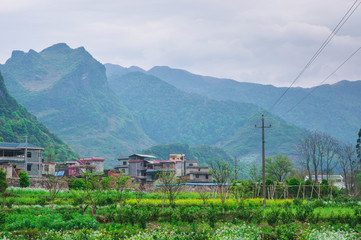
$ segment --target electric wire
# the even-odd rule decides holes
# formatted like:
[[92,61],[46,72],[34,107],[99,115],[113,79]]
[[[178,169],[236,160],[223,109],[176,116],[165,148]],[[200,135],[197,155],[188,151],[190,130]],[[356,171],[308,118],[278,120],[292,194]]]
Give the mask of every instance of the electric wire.
[[286,89],[270,108],[270,111],[275,107],[289,90],[301,76],[317,58],[320,54],[333,38],[337,33],[353,14],[360,5],[361,3],[360,1],[357,5],[357,2],[360,0],[356,0],[344,15],[342,18],[333,30],[322,44],[320,47],[297,76],[293,81],[290,86]]
[[[355,51],[343,62],[330,74],[318,85],[322,85],[325,82],[334,74],[347,62],[355,55],[356,55],[357,52],[361,50],[361,47],[360,47]],[[317,89],[315,86],[314,88],[298,102],[296,104],[283,114],[284,115],[285,115],[291,111],[302,102],[309,96]]]

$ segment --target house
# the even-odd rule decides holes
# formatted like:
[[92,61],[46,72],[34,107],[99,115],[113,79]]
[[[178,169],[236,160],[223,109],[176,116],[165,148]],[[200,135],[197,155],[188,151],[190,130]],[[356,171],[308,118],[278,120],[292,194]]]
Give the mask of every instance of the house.
[[[161,161],[159,160],[149,160],[151,161],[147,161],[147,165],[146,174],[147,178],[146,179],[147,182],[152,182],[157,180],[158,179],[158,175],[160,172],[167,171],[177,171],[176,165],[176,161],[170,160]],[[176,172],[176,176],[181,176],[179,175],[178,175]]]
[[138,154],[134,154],[128,157],[119,157],[118,160],[122,163],[114,168],[118,169],[125,174],[127,174],[136,179],[146,182],[152,182],[157,181],[159,172],[168,171],[174,171],[176,176],[181,178],[187,181],[194,182],[202,182],[204,183],[212,181],[212,177],[207,166],[198,166],[198,160],[186,160],[184,154],[169,154],[169,160],[156,160],[154,156]]
[[42,162],[42,173],[43,177],[45,175],[55,175],[56,163],[50,162]]
[[209,170],[209,166],[199,166],[197,160],[187,160],[183,161],[185,162],[184,166],[185,166],[183,178],[189,182],[196,183],[208,183],[212,181],[212,176]]
[[[344,177],[343,179],[342,175],[321,175],[323,176],[319,175],[317,177],[317,183],[321,183],[322,181],[322,179],[328,179],[329,183],[333,183],[331,184],[339,188],[345,188]],[[315,181],[315,175],[311,175],[311,181]],[[309,179],[309,175],[305,176],[304,181],[305,181]]]
[[88,170],[92,172],[99,173],[103,173],[104,171],[104,164],[105,158],[89,157],[87,158],[82,158],[75,160],[70,161],[66,161],[67,169],[67,176],[80,177]]
[[129,175],[129,157],[118,157],[118,162],[119,160],[120,164],[115,166],[114,168],[120,172],[126,175]]
[[42,161],[42,154],[43,148],[37,146],[29,143],[18,143],[0,142],[0,165],[7,173],[7,178],[18,177],[19,171],[24,171],[28,173],[29,177],[34,178],[40,178],[42,175],[43,164]]
[[145,181],[147,177],[146,172],[148,165],[148,160],[156,158],[154,156],[148,155],[138,154],[134,154],[128,157],[129,169],[129,175],[137,180],[144,181]]

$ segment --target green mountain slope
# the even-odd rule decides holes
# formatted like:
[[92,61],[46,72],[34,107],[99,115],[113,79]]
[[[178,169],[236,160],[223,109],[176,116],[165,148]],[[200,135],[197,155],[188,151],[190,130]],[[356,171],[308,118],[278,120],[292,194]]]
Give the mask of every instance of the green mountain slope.
[[[150,146],[153,144],[134,120],[132,115],[111,90],[108,85],[104,66],[96,60],[83,48],[72,49],[65,44],[57,44],[38,53],[32,50],[27,53],[14,51],[11,58],[1,67],[10,93],[31,112],[37,116],[40,121],[62,138],[83,156],[95,156],[104,157],[108,160],[113,160],[120,155],[125,155]],[[117,162],[106,161],[107,166]]]
[[[41,147],[54,149],[55,153],[55,157],[57,160],[62,161],[69,159],[73,159],[77,157],[75,152],[59,138],[42,124],[38,122],[36,118],[32,115],[12,97],[8,93],[2,76],[0,72],[0,140],[7,142],[25,142],[24,136],[28,135],[28,141],[33,144]],[[44,157],[46,157],[45,153]]]
[[[225,148],[232,156],[248,154],[256,152],[260,152],[261,137],[261,132],[254,128],[254,124],[261,120],[249,119],[253,116],[260,118],[259,108],[253,104],[241,103],[230,101],[220,101],[214,100],[195,94],[186,93],[163,81],[155,77],[139,72],[133,72],[122,76],[114,74],[108,77],[109,84],[116,92],[123,103],[137,116],[142,127],[149,137],[150,137],[156,142],[163,144],[175,142],[187,143],[192,146],[203,144],[220,146]],[[294,152],[294,146],[298,141],[303,131],[280,120],[268,115],[269,122],[275,125],[273,137],[276,143],[269,150],[270,153],[281,153],[285,154]]]
[[[272,106],[285,90],[287,88],[280,88],[269,85],[265,85],[234,81],[229,79],[222,79],[197,75],[191,73],[186,71],[167,67],[155,67],[150,70],[147,73],[155,76],[185,91],[202,95],[213,99],[222,100],[230,100],[240,102],[246,102],[255,104],[281,117],[287,121],[300,127],[319,131],[326,132],[346,142],[354,142],[358,130],[361,124],[361,81],[349,82],[351,81],[344,81],[331,85],[322,85],[311,89],[303,88],[291,88],[278,105],[272,109]],[[294,105],[312,91],[312,94],[296,107],[292,111],[288,112]]]
[[[217,100],[229,100],[256,104],[264,109],[268,110],[284,119],[288,122],[303,128],[325,132],[346,142],[353,142],[361,125],[361,81],[342,81],[332,85],[323,85],[312,88],[291,88],[279,103],[273,109],[272,106],[286,89],[286,88],[244,82],[240,82],[228,79],[221,79],[212,77],[197,75],[183,70],[166,67],[154,67],[148,71],[140,70],[157,77],[170,84],[186,92],[199,94]],[[114,75],[120,76],[131,71],[140,71],[136,67],[128,68],[117,68],[113,65],[109,71]],[[312,91],[312,93],[303,102],[299,104],[291,111],[288,111],[294,106]]]

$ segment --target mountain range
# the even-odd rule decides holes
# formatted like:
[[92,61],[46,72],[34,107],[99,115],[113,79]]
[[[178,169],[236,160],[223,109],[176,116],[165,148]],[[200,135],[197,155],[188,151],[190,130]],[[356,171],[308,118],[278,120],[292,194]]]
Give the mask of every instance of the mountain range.
[[[155,67],[147,71],[135,66],[127,68],[111,64],[102,64],[95,59],[82,47],[74,49],[63,43],[54,45],[39,52],[32,50],[26,53],[21,51],[13,51],[11,58],[0,67],[10,94],[33,114],[46,126],[61,138],[82,156],[98,156],[107,158],[106,166],[110,167],[115,165],[118,156],[144,151],[157,144],[165,145],[162,151],[163,156],[170,143],[188,144],[190,149],[199,146],[217,146],[220,152],[213,155],[222,156],[224,150],[231,156],[228,160],[236,156],[253,156],[260,153],[261,145],[261,130],[254,127],[261,124],[261,114],[265,115],[266,123],[273,126],[266,130],[267,154],[296,154],[296,147],[302,135],[308,130],[314,129],[326,132],[344,141],[353,141],[360,126],[361,113],[360,100],[361,81],[352,82],[342,81],[333,85],[324,85],[314,88],[291,88],[278,104],[272,105],[286,89],[267,85],[256,84],[196,75],[186,71],[167,67]],[[284,114],[310,91],[314,92],[287,114]],[[195,152],[214,152],[217,148],[209,149],[201,147]],[[203,161],[209,157],[196,156]]]
[[325,132],[345,142],[354,142],[361,125],[361,81],[348,81],[344,80],[332,85],[326,84],[311,88],[299,88],[301,87],[290,88],[281,100],[275,105],[274,105],[279,98],[288,88],[282,87],[235,81],[230,79],[223,79],[193,74],[185,70],[175,69],[165,66],[158,66],[146,71],[138,67],[134,67],[126,68],[110,64],[106,64],[107,72],[107,76],[121,76],[133,71],[142,72],[154,76],[174,86],[179,89],[189,93],[195,93],[216,100],[230,100],[242,103],[252,103],[280,117],[290,123],[302,128]]
[[83,156],[99,156],[108,159],[116,159],[118,154],[129,154],[135,151],[139,151],[154,144],[138,125],[129,111],[109,88],[104,66],[96,60],[83,48],[72,49],[65,44],[56,44],[38,53],[32,50],[26,53],[19,51],[14,51],[10,59],[0,67],[10,93],[43,123],[59,136],[75,150]]

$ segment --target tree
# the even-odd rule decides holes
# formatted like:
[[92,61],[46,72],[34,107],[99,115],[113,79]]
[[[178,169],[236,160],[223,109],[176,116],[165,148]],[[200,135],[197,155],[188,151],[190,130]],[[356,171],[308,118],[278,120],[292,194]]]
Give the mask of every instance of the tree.
[[137,208],[139,208],[140,203],[144,196],[145,186],[145,184],[144,183],[140,183],[140,185],[139,183],[137,187],[136,185],[135,191],[135,195],[137,203]]
[[233,171],[231,166],[227,163],[222,161],[217,160],[215,161],[210,162],[210,171],[214,180],[216,181],[216,185],[218,190],[218,194],[221,200],[222,206],[222,211],[224,214],[224,207],[225,201],[229,193],[231,186],[231,184],[234,180],[234,171]]
[[176,176],[176,172],[174,171],[160,171],[158,174],[158,178],[159,186],[161,190],[167,197],[172,208],[176,207],[175,206],[174,200],[179,193],[182,188],[182,182],[180,178]]
[[19,173],[19,178],[18,183],[19,181],[19,185],[21,188],[25,188],[30,186],[30,182],[29,177],[27,172],[21,171]]
[[284,156],[280,154],[278,154],[270,158],[266,158],[266,164],[265,169],[266,167],[266,173],[270,179],[275,180],[273,181],[283,182],[288,175],[292,172],[294,166],[292,162],[289,159],[287,155]]
[[87,205],[90,205],[92,209],[92,214],[90,215],[94,216],[96,213],[98,201],[102,194],[102,175],[88,171],[87,172],[83,174],[85,185],[85,191],[86,195],[85,196],[85,200],[87,203]]
[[54,176],[48,174],[44,179],[45,188],[49,191],[51,207],[51,210],[53,210],[54,201],[56,196],[61,189],[62,186],[61,181]]
[[345,144],[340,148],[339,155],[340,155],[339,160],[340,165],[344,174],[345,180],[345,184],[347,191],[351,191],[354,186],[355,180],[356,169],[358,165],[358,163],[356,155],[356,149],[355,149],[353,144]]
[[126,189],[127,189],[131,187],[131,178],[129,175],[125,175],[121,173],[117,176],[111,176],[112,181],[113,183],[113,187],[117,192],[117,198],[121,205],[122,204],[125,202],[126,196]]
[[210,197],[210,193],[206,186],[202,185],[196,187],[196,190],[203,202],[203,216],[205,213],[205,209],[207,201]]
[[255,183],[253,182],[258,182],[262,180],[262,173],[260,168],[255,161],[253,162],[252,163],[251,168],[249,170],[249,181]]
[[0,193],[3,199],[3,207],[4,209],[4,205],[6,200],[6,189],[8,188],[8,184],[6,179],[7,173],[2,169],[4,168],[0,168]]
[[324,133],[315,132],[311,132],[303,137],[302,141],[300,142],[298,151],[300,152],[303,157],[304,162],[303,162],[306,166],[309,177],[309,179],[312,179],[312,175],[311,172],[313,171],[315,177],[314,180],[318,183],[318,178],[320,173],[322,179],[325,171],[327,175],[327,179],[330,173],[336,166],[337,162],[335,161],[339,146],[339,141],[332,137]]

